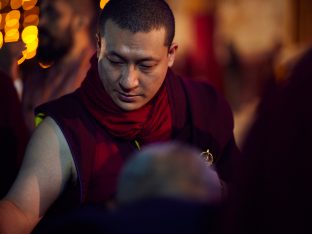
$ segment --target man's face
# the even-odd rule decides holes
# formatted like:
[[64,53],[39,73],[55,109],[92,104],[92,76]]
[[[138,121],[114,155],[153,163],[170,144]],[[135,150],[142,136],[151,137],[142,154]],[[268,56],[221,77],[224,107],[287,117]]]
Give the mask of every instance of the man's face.
[[71,23],[73,20],[73,12],[70,6],[65,1],[61,0],[44,0],[40,6],[39,37],[39,43],[37,53],[38,58],[40,61],[50,63],[61,59],[65,55],[66,55],[71,48],[73,44],[73,31],[71,27]]
[[105,36],[99,39],[98,48],[98,67],[101,80],[107,93],[118,106],[126,111],[130,111],[138,109],[143,106],[153,98],[161,86],[165,78],[168,68],[172,66],[177,47],[174,43],[169,49],[164,45],[166,33],[164,29],[154,30],[147,33],[143,32],[133,33],[127,30],[119,28],[113,21],[108,20],[105,27]]

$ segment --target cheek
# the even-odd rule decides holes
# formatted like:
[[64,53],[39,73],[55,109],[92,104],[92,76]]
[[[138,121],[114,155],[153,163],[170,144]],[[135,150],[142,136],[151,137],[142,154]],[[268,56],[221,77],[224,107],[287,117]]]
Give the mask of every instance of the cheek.
[[119,72],[115,69],[114,69],[110,66],[104,62],[100,62],[98,66],[99,74],[102,82],[105,88],[105,89],[109,89],[117,83],[118,83]]
[[159,73],[152,77],[147,77],[145,80],[144,84],[145,90],[147,95],[151,98],[155,95],[161,86],[165,78],[166,73],[160,72]]

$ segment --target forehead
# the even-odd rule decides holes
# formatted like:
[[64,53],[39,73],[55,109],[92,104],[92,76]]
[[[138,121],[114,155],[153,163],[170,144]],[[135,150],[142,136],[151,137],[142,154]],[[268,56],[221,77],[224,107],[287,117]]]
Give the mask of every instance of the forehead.
[[138,50],[154,52],[164,49],[167,50],[167,48],[165,45],[165,37],[166,33],[164,28],[156,29],[152,30],[149,32],[140,32],[134,33],[126,29],[120,28],[117,24],[110,20],[108,20],[105,26],[105,30],[103,38],[107,49],[122,50]]
[[65,11],[71,11],[71,5],[67,2],[63,0],[42,0],[40,4],[40,10],[43,11],[60,11],[58,12]]

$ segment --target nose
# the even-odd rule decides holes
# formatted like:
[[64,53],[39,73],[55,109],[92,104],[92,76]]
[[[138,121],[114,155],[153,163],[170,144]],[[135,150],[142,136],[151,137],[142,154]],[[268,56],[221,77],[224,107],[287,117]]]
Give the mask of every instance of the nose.
[[125,70],[119,82],[119,84],[123,91],[128,92],[137,88],[139,84],[139,76],[138,72],[139,72],[134,65],[129,65]]

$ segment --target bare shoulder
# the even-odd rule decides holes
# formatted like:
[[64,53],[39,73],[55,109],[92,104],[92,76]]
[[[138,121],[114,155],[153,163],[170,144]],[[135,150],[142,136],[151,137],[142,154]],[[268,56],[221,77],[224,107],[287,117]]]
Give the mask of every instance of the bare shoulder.
[[21,168],[17,178],[5,199],[12,201],[20,209],[31,216],[42,217],[46,211],[62,192],[64,190],[65,186],[73,177],[73,160],[66,140],[60,129],[54,120],[47,116],[34,132],[27,147],[25,157]]

